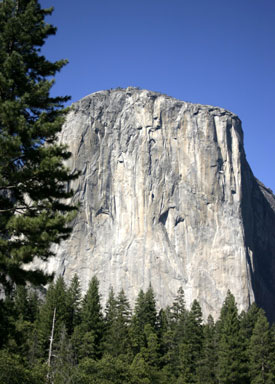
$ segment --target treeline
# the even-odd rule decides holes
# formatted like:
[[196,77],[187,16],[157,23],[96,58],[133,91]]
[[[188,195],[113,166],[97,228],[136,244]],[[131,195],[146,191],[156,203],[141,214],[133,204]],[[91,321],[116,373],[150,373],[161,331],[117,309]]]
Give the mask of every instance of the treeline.
[[247,312],[238,313],[236,303],[232,294],[228,292],[217,323],[210,315],[207,322],[203,324],[200,304],[195,300],[189,310],[186,308],[183,289],[179,290],[174,302],[170,307],[157,311],[154,293],[151,286],[146,292],[140,291],[132,313],[126,294],[122,289],[117,296],[111,288],[107,303],[103,311],[100,299],[98,279],[94,277],[91,281],[88,290],[82,299],[79,280],[76,275],[67,287],[62,277],[50,285],[43,301],[39,298],[36,292],[19,285],[10,296],[1,301],[0,310],[1,327],[0,332],[1,343],[0,358],[0,384],[39,384],[44,383],[65,384],[164,384],[168,383],[185,384],[194,383],[255,384],[275,382],[275,326],[270,326],[263,311],[253,304]]

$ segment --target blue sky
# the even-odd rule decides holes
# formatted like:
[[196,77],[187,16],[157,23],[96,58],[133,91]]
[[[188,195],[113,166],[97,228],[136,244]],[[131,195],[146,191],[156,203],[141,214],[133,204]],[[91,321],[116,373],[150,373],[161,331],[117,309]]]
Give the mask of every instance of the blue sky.
[[57,35],[49,38],[42,52],[51,60],[67,58],[69,63],[56,78],[56,84],[53,89],[53,93],[59,95],[71,94],[73,102],[95,91],[118,87],[137,86],[150,90],[162,92],[182,100],[223,107],[237,114],[243,122],[246,156],[255,176],[275,192],[275,125],[274,121],[275,105],[275,0],[101,0],[41,0],[42,7],[54,6],[55,12],[47,20],[58,27]]

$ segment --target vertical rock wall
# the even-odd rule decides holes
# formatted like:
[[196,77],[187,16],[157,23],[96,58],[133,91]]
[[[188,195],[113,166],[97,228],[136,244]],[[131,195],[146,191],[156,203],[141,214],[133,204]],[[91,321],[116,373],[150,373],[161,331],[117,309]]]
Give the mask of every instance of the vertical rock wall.
[[[240,309],[246,309],[257,297],[266,307],[270,305],[260,296],[274,298],[274,249],[274,229],[266,232],[263,223],[268,220],[265,226],[274,225],[274,212],[263,191],[254,178],[245,160],[241,123],[237,116],[223,109],[187,103],[150,91],[129,88],[94,93],[74,104],[62,131],[61,140],[68,145],[73,155],[68,166],[82,171],[82,175],[72,184],[76,191],[74,199],[81,202],[81,209],[73,224],[74,229],[70,239],[57,248],[57,255],[47,266],[48,270],[63,274],[68,281],[78,272],[84,291],[93,275],[99,277],[101,293],[105,299],[111,285],[117,292],[123,287],[132,303],[141,288],[146,289],[150,282],[155,290],[159,305],[164,306],[171,303],[179,287],[183,286],[188,306],[195,298],[200,301],[205,317],[210,313],[217,316],[228,289],[235,295]],[[266,249],[262,261],[260,255],[262,248]],[[272,280],[269,284],[265,279],[266,273]],[[273,195],[265,189],[269,197],[273,202]]]

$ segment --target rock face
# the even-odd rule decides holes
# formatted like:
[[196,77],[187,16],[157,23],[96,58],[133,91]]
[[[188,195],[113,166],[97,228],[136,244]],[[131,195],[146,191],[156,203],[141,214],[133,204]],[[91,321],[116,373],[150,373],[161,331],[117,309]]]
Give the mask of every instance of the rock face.
[[186,103],[164,95],[134,88],[128,88],[94,93],[74,104],[65,124],[60,139],[69,146],[72,156],[68,166],[82,171],[82,175],[74,182],[75,200],[81,202],[81,209],[73,224],[72,237],[56,249],[57,257],[48,262],[47,269],[64,275],[68,282],[77,271],[84,291],[93,275],[98,276],[102,296],[106,299],[110,285],[118,292],[123,287],[132,304],[141,288],[146,289],[152,284],[159,305],[163,307],[172,302],[179,287],[183,286],[188,306],[195,299],[199,299],[205,318],[210,313],[217,318],[228,288],[234,294],[240,309],[246,309],[254,300],[265,309],[271,319],[275,319],[275,217],[274,210],[275,200],[273,194],[255,179],[245,159],[241,123],[237,116],[221,108]]

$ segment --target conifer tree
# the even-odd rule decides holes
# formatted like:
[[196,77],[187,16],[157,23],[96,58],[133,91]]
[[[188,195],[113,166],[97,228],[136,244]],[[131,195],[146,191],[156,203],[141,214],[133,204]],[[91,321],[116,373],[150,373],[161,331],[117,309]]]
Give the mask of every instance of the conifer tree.
[[[13,302],[13,310],[14,311],[10,312],[9,321],[13,326],[13,332],[10,332],[9,337],[9,347],[13,352],[21,355],[26,356],[29,350],[29,340],[34,330],[34,321],[38,311],[38,302],[31,302],[29,298],[29,293],[25,286],[17,286],[14,293]],[[34,306],[36,303],[36,309]]]
[[165,344],[165,335],[167,334],[169,325],[168,323],[167,308],[166,310],[162,309],[160,309],[157,319],[158,327],[158,335],[160,347],[160,351],[161,355],[163,355],[167,352],[167,348]]
[[150,324],[152,328],[156,330],[157,328],[157,318],[156,301],[154,292],[151,284],[150,284],[148,289],[145,294],[144,301],[144,324]]
[[254,302],[247,311],[243,311],[240,315],[240,340],[242,344],[243,348],[243,358],[244,374],[243,379],[244,377],[244,383],[250,384],[249,369],[250,364],[249,351],[249,345],[253,330],[257,321],[259,312],[259,308],[257,306]]
[[117,300],[116,300],[113,288],[111,287],[110,289],[108,298],[105,309],[105,316],[104,320],[105,324],[105,330],[103,340],[103,344],[104,352],[113,355],[117,353],[117,329],[116,325],[117,315]]
[[131,318],[131,311],[129,302],[127,298],[123,289],[119,292],[119,293],[117,297],[117,332],[119,336],[120,342],[118,346],[118,354],[125,354],[129,353],[130,344],[129,335],[129,329]]
[[221,310],[220,318],[217,325],[218,337],[217,378],[218,376],[219,383],[226,384],[239,384],[244,382],[243,352],[243,348],[240,336],[240,325],[237,307],[234,296],[229,290]]
[[273,323],[270,328],[270,341],[271,339],[270,348],[270,370],[271,376],[275,382],[275,323]]
[[163,361],[165,365],[164,370],[164,374],[169,377],[178,376],[180,369],[180,361],[179,344],[184,341],[185,333],[185,329],[186,321],[188,313],[185,306],[185,296],[182,287],[180,287],[177,293],[177,295],[171,307],[166,309],[168,324],[168,328],[166,332],[163,336],[163,344],[165,345],[164,352]]
[[197,383],[206,384],[216,384],[215,370],[217,355],[217,345],[216,330],[214,321],[212,316],[210,314],[206,323],[203,328],[203,339],[201,359],[198,361],[197,370]]
[[54,384],[74,384],[75,382],[76,366],[72,348],[71,343],[68,336],[65,325],[64,324],[61,330],[60,337],[54,348],[54,356],[51,368],[51,376],[54,380],[53,381]]
[[149,365],[155,368],[159,366],[159,347],[158,338],[156,333],[150,324],[146,324],[144,330],[145,335],[146,339],[146,347],[142,348],[141,352],[145,360],[146,361],[147,361]]
[[134,354],[137,354],[140,350],[141,347],[145,345],[144,328],[145,322],[144,305],[145,295],[143,290],[141,289],[136,300],[134,309],[134,313],[131,320],[130,331],[131,343]]
[[21,316],[23,319],[27,319],[29,310],[28,309],[28,292],[26,287],[18,285],[15,290],[14,299],[14,307],[17,317]]
[[96,359],[100,357],[102,352],[102,344],[101,346],[104,328],[104,322],[101,304],[100,302],[99,285],[98,279],[94,276],[91,280],[87,291],[84,297],[80,314],[81,318],[81,323],[75,329],[72,338],[73,347],[79,358],[87,357],[96,358]]
[[141,289],[137,298],[134,310],[134,314],[132,318],[130,331],[133,350],[134,350],[134,353],[138,353],[141,347],[145,346],[146,340],[144,329],[145,325],[148,324],[156,331],[157,329],[157,315],[155,298],[153,290],[151,284],[145,294]]
[[83,327],[88,331],[92,330],[98,333],[102,333],[103,321],[103,317],[99,291],[99,281],[95,275],[91,280],[87,291],[84,297],[83,302],[81,315]]
[[54,254],[50,246],[68,237],[70,230],[67,224],[71,218],[70,212],[76,208],[67,203],[65,199],[73,195],[67,184],[78,175],[72,173],[64,166],[64,162],[70,155],[64,146],[57,143],[57,135],[64,121],[65,111],[62,105],[70,98],[66,97],[50,97],[50,90],[54,82],[53,77],[66,63],[66,59],[53,62],[46,59],[40,52],[46,38],[55,34],[56,28],[45,22],[45,16],[52,14],[52,9],[41,9],[38,0],[2,0],[0,4],[0,283],[7,291],[14,282],[23,284],[27,281],[44,284],[47,280],[47,275],[40,270],[23,269],[23,265],[31,263],[35,257],[45,260]]
[[54,344],[57,343],[60,337],[61,331],[66,323],[67,314],[66,297],[66,286],[63,277],[59,276],[56,282],[51,284],[48,289],[44,303],[41,307],[37,323],[37,330],[40,348],[40,357],[46,357],[48,353],[49,347],[49,340],[51,333],[54,312],[56,312],[55,318],[54,333]]
[[249,369],[251,384],[269,384],[274,383],[275,378],[272,373],[272,369],[271,366],[272,362],[271,357],[271,341],[270,334],[269,325],[263,310],[259,310],[258,316],[250,341],[248,350],[249,354]]
[[116,300],[113,288],[111,287],[110,289],[108,298],[105,309],[105,318],[106,328],[109,328],[114,322],[117,316],[117,300]]
[[123,290],[121,290],[116,299],[112,288],[110,291],[108,300],[106,306],[106,314],[105,318],[106,326],[104,334],[104,351],[115,357],[120,355],[129,353],[130,346],[129,339],[130,310],[130,306],[126,296]]
[[246,343],[248,345],[253,332],[253,330],[257,321],[259,312],[259,308],[257,306],[255,302],[254,301],[247,311],[243,311],[240,315],[240,329],[241,335],[243,339]]
[[173,322],[177,323],[179,320],[183,318],[186,313],[185,302],[185,296],[184,291],[182,287],[180,287],[177,292],[177,295],[170,309],[171,318],[172,322]]
[[191,309],[186,318],[184,336],[180,341],[179,346],[180,368],[180,378],[185,382],[191,383],[195,383],[197,379],[196,377],[198,365],[201,358],[202,350],[203,339],[202,318],[202,313],[201,308],[197,300],[194,300],[192,304]]
[[70,285],[67,290],[66,299],[67,316],[66,319],[66,327],[68,335],[71,336],[75,327],[80,324],[80,317],[81,295],[81,291],[79,278],[77,274],[75,274],[72,280]]

